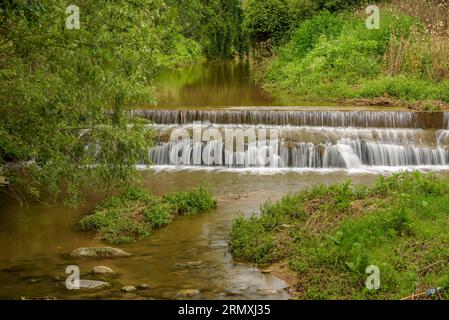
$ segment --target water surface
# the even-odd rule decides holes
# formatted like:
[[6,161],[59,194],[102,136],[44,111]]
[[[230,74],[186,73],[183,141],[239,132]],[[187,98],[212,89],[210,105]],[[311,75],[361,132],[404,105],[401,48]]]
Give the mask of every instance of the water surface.
[[[0,298],[52,296],[62,299],[95,298],[108,299],[139,299],[144,298],[167,299],[175,298],[178,291],[184,289],[200,289],[200,295],[193,297],[201,299],[287,299],[286,282],[270,274],[262,274],[257,268],[244,264],[235,263],[228,251],[227,242],[232,220],[240,214],[257,214],[261,203],[268,199],[278,200],[286,192],[294,192],[318,183],[342,182],[350,176],[356,182],[369,184],[375,179],[375,175],[369,174],[353,175],[343,172],[330,173],[257,175],[222,172],[192,171],[174,172],[144,172],[146,186],[158,195],[179,190],[187,190],[201,183],[210,185],[218,201],[218,208],[209,213],[193,217],[182,217],[150,238],[130,245],[119,247],[134,255],[129,258],[102,260],[73,259],[68,254],[74,249],[81,246],[97,246],[104,245],[91,234],[76,231],[74,227],[87,209],[71,210],[58,205],[50,207],[37,203],[30,203],[28,207],[21,208],[14,200],[4,196],[0,197],[0,248],[0,279],[1,287]],[[82,278],[100,279],[88,274],[94,265],[106,265],[119,274],[113,281],[110,289],[92,293],[84,291],[71,292],[64,287],[66,265],[78,265],[83,273]],[[147,284],[152,288],[133,294],[120,293],[121,286]],[[201,261],[200,265],[190,268],[182,268],[179,264]]]
[[[270,96],[252,80],[251,67],[246,64],[216,62],[193,66],[161,75],[157,85],[158,106],[146,111],[145,116],[158,124],[160,130],[171,130],[182,125],[189,126],[193,120],[207,121],[221,131],[225,125],[231,128],[258,128],[262,125],[277,127],[288,144],[287,170],[251,166],[231,168],[183,165],[171,166],[163,161],[157,166],[142,173],[146,187],[157,195],[190,189],[200,184],[208,184],[218,200],[218,208],[208,213],[192,217],[181,217],[148,239],[121,248],[134,255],[121,259],[99,260],[74,259],[69,256],[71,251],[81,246],[104,246],[93,234],[76,231],[76,223],[105,196],[93,190],[85,207],[77,210],[71,210],[59,204],[50,206],[39,203],[30,203],[22,207],[5,193],[0,192],[0,298],[9,298],[52,296],[62,299],[97,298],[104,299],[176,299],[181,289],[193,289],[201,291],[194,299],[288,299],[287,283],[271,274],[263,274],[254,266],[234,262],[228,250],[228,239],[233,219],[242,214],[249,215],[258,213],[260,204],[269,199],[276,200],[289,192],[295,192],[319,183],[329,184],[344,181],[350,177],[356,183],[371,184],[378,175],[402,169],[412,165],[414,169],[443,171],[448,169],[449,116],[441,114],[430,117],[407,112],[360,112],[361,108],[342,106],[318,106],[312,103],[296,101],[295,107],[285,108],[281,100]],[[96,292],[67,290],[64,285],[66,265],[80,266],[83,278],[102,279],[89,273],[92,267],[98,265],[108,266],[116,272],[109,289]],[[120,290],[121,286],[147,284],[152,288],[125,295]],[[164,140],[159,140],[159,159],[165,159],[169,149]],[[193,261],[195,266],[187,268],[182,265]],[[319,167],[316,163],[329,164],[327,168]],[[338,161],[323,162],[331,156]],[[353,111],[357,113],[342,113],[334,110]],[[359,162],[350,162],[355,156],[359,157]],[[267,109],[273,110],[278,113],[260,111]],[[189,112],[176,110],[190,108]]]

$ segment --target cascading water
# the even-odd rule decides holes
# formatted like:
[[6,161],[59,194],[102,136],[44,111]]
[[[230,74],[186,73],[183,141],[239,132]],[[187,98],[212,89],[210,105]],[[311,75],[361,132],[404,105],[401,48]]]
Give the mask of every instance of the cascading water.
[[[402,111],[358,111],[354,112],[324,111],[308,111],[220,110],[215,111],[179,110],[160,111],[156,110],[134,111],[134,114],[152,120],[157,133],[157,145],[149,151],[153,165],[162,166],[189,167],[254,168],[269,167],[273,168],[314,169],[333,168],[350,169],[434,167],[440,169],[449,169],[449,113],[421,113]],[[169,137],[175,130],[183,130],[183,139]],[[236,137],[236,132],[243,136],[240,141],[244,146],[240,149],[235,149],[239,141]],[[195,135],[195,125],[200,127],[199,140],[192,139]]]
[[397,128],[420,128],[420,119],[415,112],[411,112],[395,111],[391,112],[375,111],[351,111],[347,112],[333,111],[285,111],[263,110],[134,110],[131,115],[143,117],[154,123],[165,124],[190,124],[195,121],[209,122],[216,124],[237,124],[258,125],[263,124],[272,125],[313,126],[346,127],[374,127]]

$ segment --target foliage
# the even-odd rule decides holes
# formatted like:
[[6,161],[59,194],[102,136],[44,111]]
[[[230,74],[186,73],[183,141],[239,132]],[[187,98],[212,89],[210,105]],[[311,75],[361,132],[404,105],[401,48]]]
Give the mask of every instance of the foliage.
[[279,43],[288,31],[291,22],[288,12],[288,6],[285,0],[267,0],[263,1],[251,0],[246,0],[244,3],[244,12],[245,12],[243,24],[253,45],[270,40],[276,44]]
[[166,195],[161,199],[146,191],[132,187],[128,187],[119,195],[111,198],[98,205],[93,214],[85,216],[79,223],[80,229],[86,231],[96,231],[101,239],[112,244],[122,244],[144,239],[150,236],[154,230],[159,229],[171,223],[174,218],[178,215],[192,215],[208,211],[216,206],[216,203],[209,191],[201,186],[191,191],[183,192],[178,192],[170,195]]
[[[244,10],[244,16],[243,25],[248,34],[250,41],[253,46],[263,42],[269,42],[275,46],[279,45],[289,39],[292,31],[303,22],[324,10],[331,12],[335,12],[368,3],[364,0],[291,0],[265,0],[261,1],[253,0],[243,0]],[[307,35],[312,36],[313,32]]]
[[447,61],[441,58],[448,47],[438,43],[426,34],[423,24],[415,18],[384,10],[382,14],[381,28],[377,30],[370,30],[365,27],[364,19],[355,14],[342,13],[334,14],[325,11],[305,21],[296,29],[289,43],[282,47],[276,57],[267,65],[265,75],[266,87],[275,92],[286,91],[294,95],[311,98],[339,99],[344,98],[377,98],[388,97],[405,100],[436,100],[448,102],[447,87]]
[[246,35],[242,29],[243,12],[240,0],[167,0],[167,4],[176,9],[177,13],[183,27],[182,31],[185,36],[200,43],[204,52],[207,57],[212,59],[217,58],[229,59],[238,56],[242,57],[248,50],[247,39]]
[[189,192],[180,191],[163,197],[163,202],[170,205],[177,215],[191,215],[203,212],[212,208],[216,207],[216,202],[211,195],[208,189],[202,186],[201,186]]
[[[248,219],[241,217],[234,221],[230,241],[230,249],[236,259],[263,265],[279,262],[287,263],[297,275],[295,286],[299,292],[300,297],[308,299],[396,299],[408,296],[417,291],[422,292],[431,287],[447,287],[447,263],[449,255],[447,230],[448,224],[449,182],[436,176],[413,172],[379,178],[373,187],[356,186],[349,182],[328,186],[320,186],[287,196],[275,203],[269,202],[262,206],[261,214]],[[379,266],[381,273],[381,290],[370,291],[365,288],[366,268],[369,264]]]
[[117,186],[134,179],[134,164],[146,160],[148,146],[152,144],[151,133],[141,125],[128,126],[127,108],[138,102],[153,100],[151,86],[153,78],[163,69],[182,65],[197,60],[201,50],[197,43],[182,36],[173,10],[161,0],[86,1],[80,2],[80,29],[66,30],[66,1],[31,0],[27,1],[7,0],[0,4],[0,150],[0,165],[12,162],[16,164],[13,170],[4,169],[12,191],[21,199],[30,193],[38,199],[45,190],[55,197],[61,194],[77,204],[81,198],[81,189],[87,185],[100,188]]

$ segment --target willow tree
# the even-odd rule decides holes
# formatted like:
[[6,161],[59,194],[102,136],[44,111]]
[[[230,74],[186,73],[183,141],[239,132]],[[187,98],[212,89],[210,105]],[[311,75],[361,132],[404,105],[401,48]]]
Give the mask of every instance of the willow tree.
[[132,181],[135,176],[135,164],[147,160],[147,150],[151,143],[151,133],[136,122],[131,126],[126,109],[140,102],[150,102],[153,97],[151,87],[152,80],[159,70],[179,60],[179,51],[194,52],[199,48],[181,35],[172,10],[164,4],[162,0],[79,1],[79,28],[67,28],[67,20],[73,12],[67,12],[67,2],[60,0],[7,0],[0,3],[0,165],[9,187],[8,191],[21,198],[29,194],[40,198],[46,191],[54,196],[63,195],[72,201],[79,201],[83,187],[98,188],[119,186]]

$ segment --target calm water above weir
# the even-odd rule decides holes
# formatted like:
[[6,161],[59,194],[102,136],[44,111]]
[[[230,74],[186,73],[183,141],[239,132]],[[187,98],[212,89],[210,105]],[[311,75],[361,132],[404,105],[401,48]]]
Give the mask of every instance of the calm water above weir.
[[178,70],[166,72],[159,77],[156,90],[158,101],[157,105],[163,107],[206,107],[229,106],[275,106],[280,104],[280,101],[269,96],[268,93],[254,83],[251,78],[251,69],[250,64],[226,62],[212,62],[214,63],[198,64],[194,65]]
[[[158,86],[159,106],[136,112],[154,122],[159,135],[157,147],[150,152],[156,165],[152,170],[142,172],[146,186],[157,195],[180,190],[187,190],[201,183],[210,185],[218,201],[218,208],[210,213],[193,217],[182,217],[150,238],[121,248],[134,255],[128,258],[104,260],[71,259],[68,254],[77,247],[104,245],[91,234],[76,231],[75,226],[83,214],[88,213],[99,199],[96,194],[90,194],[88,206],[79,210],[70,210],[60,205],[50,206],[34,203],[22,207],[4,193],[0,194],[0,298],[52,296],[63,299],[94,298],[130,299],[145,298],[167,299],[176,298],[179,291],[185,289],[199,290],[198,299],[287,299],[286,282],[270,274],[263,274],[254,267],[233,262],[226,246],[232,220],[242,212],[246,214],[257,213],[261,203],[268,199],[277,200],[285,193],[297,191],[315,184],[342,182],[350,177],[355,183],[371,184],[379,174],[408,168],[436,171],[443,176],[449,167],[449,117],[445,114],[419,114],[401,111],[368,111],[344,107],[316,107],[275,108],[283,104],[270,97],[251,81],[250,67],[246,65],[216,63],[192,67],[162,75]],[[183,163],[175,165],[169,162],[173,146],[167,139],[172,130],[182,128],[191,133],[192,121],[201,121],[222,133],[227,129],[257,130],[263,128],[276,129],[279,133],[277,158],[279,167],[267,167],[251,162],[251,156],[259,146],[247,144],[245,152],[239,155],[231,154],[232,159],[243,159],[243,165],[211,165],[203,163],[202,151],[208,147],[206,142],[195,145],[188,141],[183,150]],[[117,273],[110,288],[96,292],[83,291],[71,292],[64,285],[66,265],[80,266],[83,279],[102,279],[89,273],[93,266],[106,265]],[[128,294],[120,292],[121,286],[147,284],[151,289]],[[217,154],[228,155],[222,147],[217,149]]]

